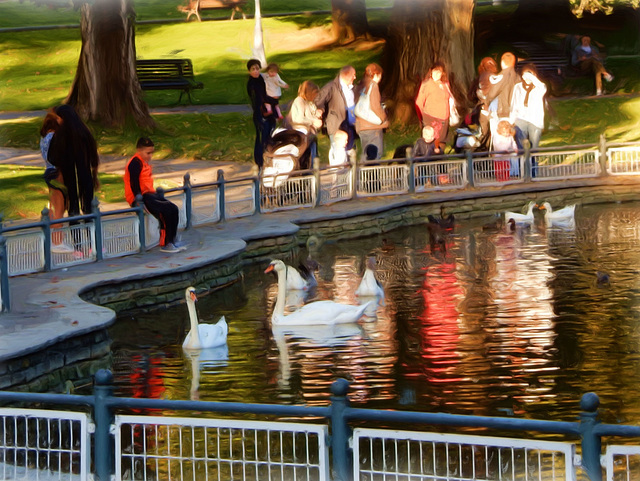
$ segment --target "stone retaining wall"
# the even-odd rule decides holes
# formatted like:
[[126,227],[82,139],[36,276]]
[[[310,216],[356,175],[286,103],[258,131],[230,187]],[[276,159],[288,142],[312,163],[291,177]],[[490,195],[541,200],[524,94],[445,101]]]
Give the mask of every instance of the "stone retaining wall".
[[111,340],[105,328],[91,333],[64,340],[41,351],[0,363],[0,389],[19,391],[42,392],[65,392],[72,391],[73,381],[82,380],[90,380],[93,374],[100,369],[111,367]]
[[[94,286],[81,293],[84,300],[120,311],[154,309],[183,302],[184,290],[192,284],[200,290],[218,289],[238,280],[241,276],[245,265],[270,259],[288,257],[312,235],[322,239],[358,238],[377,234],[405,226],[426,224],[428,214],[439,214],[442,203],[447,213],[452,213],[460,220],[492,215],[509,210],[519,211],[528,201],[547,201],[556,206],[574,203],[591,204],[640,200],[640,192],[635,185],[599,186],[562,189],[540,192],[526,192],[497,197],[489,197],[486,192],[480,197],[445,201],[436,203],[428,198],[414,199],[415,203],[372,214],[360,213],[348,218],[298,221],[300,229],[297,234],[248,240],[244,253],[221,261],[206,263],[195,269],[137,279]],[[65,381],[89,378],[96,370],[110,365],[110,340],[105,329],[60,342],[42,351],[0,364],[0,389],[39,391],[64,390]]]

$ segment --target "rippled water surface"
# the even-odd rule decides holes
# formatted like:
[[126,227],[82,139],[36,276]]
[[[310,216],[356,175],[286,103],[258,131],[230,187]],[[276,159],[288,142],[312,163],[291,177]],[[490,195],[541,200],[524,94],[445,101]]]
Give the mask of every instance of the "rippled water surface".
[[[355,294],[367,255],[375,256],[387,299],[374,313],[355,324],[327,327],[272,329],[269,321],[277,289],[276,278],[263,272],[267,263],[247,268],[242,282],[200,298],[196,306],[203,322],[215,322],[224,314],[229,324],[228,347],[202,353],[198,359],[185,356],[180,345],[189,327],[186,305],[150,313],[122,316],[113,328],[113,369],[119,394],[128,396],[313,405],[328,404],[330,382],[341,376],[351,381],[351,401],[358,406],[575,421],[582,393],[594,390],[601,398],[601,418],[606,422],[640,423],[640,399],[637,388],[640,377],[640,204],[616,204],[596,207],[578,207],[575,230],[545,229],[540,218],[533,228],[510,233],[489,225],[493,219],[459,222],[443,247],[431,247],[425,226],[401,229],[375,237],[324,244],[310,255],[321,264],[318,287],[310,298],[359,303]],[[306,250],[285,261],[295,265],[308,254]],[[290,295],[289,304],[302,301]]]

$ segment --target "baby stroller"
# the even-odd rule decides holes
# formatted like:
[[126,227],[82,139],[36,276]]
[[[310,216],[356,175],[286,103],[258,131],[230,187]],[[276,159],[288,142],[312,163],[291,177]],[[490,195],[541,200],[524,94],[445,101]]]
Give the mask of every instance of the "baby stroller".
[[274,188],[278,187],[287,179],[289,174],[294,171],[309,169],[311,164],[309,144],[310,146],[310,140],[307,134],[298,130],[292,129],[276,129],[268,143],[264,153],[263,176],[263,185],[268,188]]

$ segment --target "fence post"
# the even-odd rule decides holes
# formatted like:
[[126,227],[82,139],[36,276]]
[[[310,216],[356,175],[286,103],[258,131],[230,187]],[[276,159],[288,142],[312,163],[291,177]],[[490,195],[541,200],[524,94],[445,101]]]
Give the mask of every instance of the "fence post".
[[255,214],[261,214],[261,176],[262,172],[259,168],[258,172],[254,178],[254,192],[255,200],[254,198],[255,208]]
[[101,213],[99,209],[99,203],[98,198],[94,197],[91,204],[92,208],[92,212],[94,216],[95,230],[95,241],[96,257],[97,261],[103,260],[103,232],[101,218]]
[[351,450],[349,447],[349,440],[351,436],[350,429],[344,415],[344,411],[349,405],[349,401],[347,395],[349,388],[349,382],[341,377],[331,384],[331,391],[333,395],[330,397],[331,403],[331,447],[333,459],[333,473],[336,480],[343,481],[351,481]]
[[475,187],[474,177],[473,160],[473,155],[471,150],[467,149],[465,151],[465,156],[467,160],[468,183],[471,187]]
[[134,202],[134,206],[137,210],[138,219],[139,223],[139,234],[140,248],[140,252],[144,252],[146,249],[146,227],[144,213],[144,204],[142,195],[138,194],[135,198]]
[[599,162],[601,170],[600,175],[604,177],[608,175],[607,164],[607,143],[606,138],[604,133],[599,135]]
[[51,271],[51,227],[49,213],[49,208],[44,208],[41,212],[41,220],[44,224],[43,228],[44,234],[44,264],[45,271]]
[[349,161],[352,174],[351,179],[351,199],[355,199],[357,196],[357,188],[359,172],[358,171],[358,163],[356,159],[349,158]]
[[524,139],[523,145],[524,153],[523,151],[524,161],[524,182],[531,182],[532,176],[533,178],[532,171],[533,166],[531,156],[531,143],[528,139]]
[[0,282],[0,291],[2,302],[1,308],[3,312],[10,312],[11,308],[11,304],[9,286],[8,264],[8,260],[6,248],[6,238],[0,234],[0,275],[1,273]]
[[95,473],[99,481],[110,481],[113,464],[113,443],[111,439],[110,428],[113,421],[113,416],[110,408],[108,402],[112,392],[112,385],[113,377],[111,372],[105,369],[101,369],[95,373],[94,400],[94,407],[93,420],[95,424],[94,443],[94,451]]
[[321,205],[321,194],[320,171],[320,159],[317,157],[313,157],[313,167],[315,182],[315,190],[316,196],[314,205],[317,207]]
[[217,182],[219,183],[218,188],[218,194],[220,214],[220,222],[224,222],[226,219],[226,192],[224,175],[224,171],[220,168],[217,172]]
[[582,455],[582,465],[585,469],[590,481],[602,481],[602,472],[600,460],[601,454],[601,437],[593,433],[594,428],[599,422],[597,418],[598,414],[599,400],[598,396],[593,391],[583,395],[580,402],[580,406],[582,410],[580,414],[580,424]]
[[406,162],[409,170],[408,174],[409,192],[410,194],[415,193],[415,172],[414,168],[413,149],[410,147],[406,149]]
[[187,171],[183,178],[183,183],[185,195],[185,200],[186,222],[186,229],[190,229],[192,225],[192,190],[190,180],[190,175]]

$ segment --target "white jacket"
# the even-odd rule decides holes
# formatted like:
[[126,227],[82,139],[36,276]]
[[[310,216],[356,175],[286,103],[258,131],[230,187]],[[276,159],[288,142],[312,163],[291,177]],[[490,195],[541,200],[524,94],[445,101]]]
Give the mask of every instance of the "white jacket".
[[544,96],[547,90],[546,85],[537,78],[533,77],[534,88],[529,92],[528,105],[524,107],[524,101],[527,93],[520,81],[514,86],[511,105],[510,121],[513,123],[517,120],[523,120],[529,122],[539,128],[544,128]]

